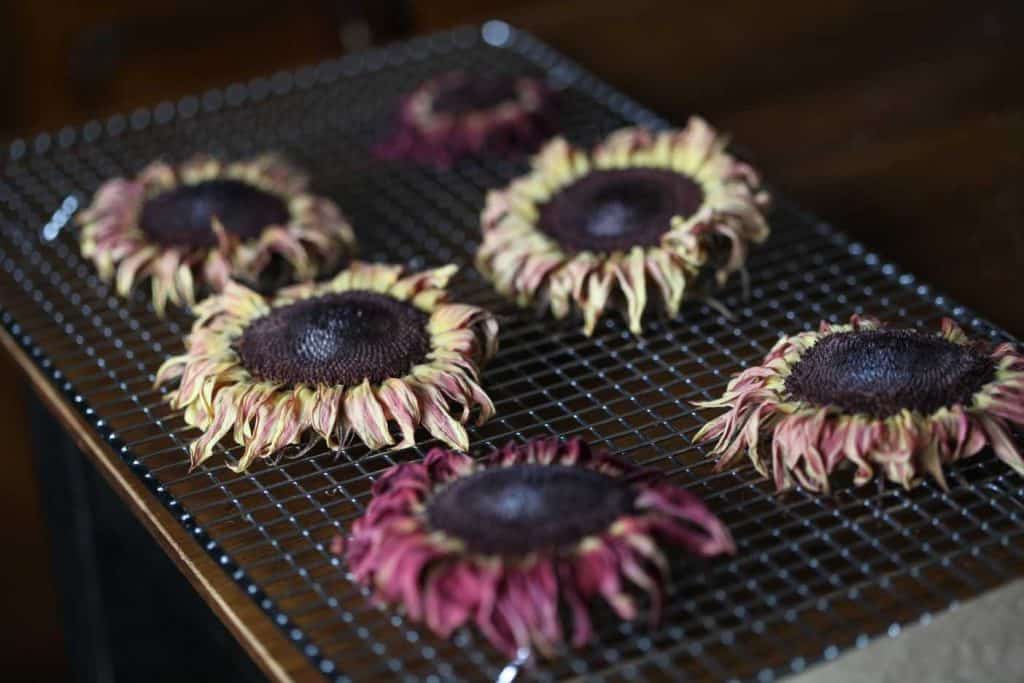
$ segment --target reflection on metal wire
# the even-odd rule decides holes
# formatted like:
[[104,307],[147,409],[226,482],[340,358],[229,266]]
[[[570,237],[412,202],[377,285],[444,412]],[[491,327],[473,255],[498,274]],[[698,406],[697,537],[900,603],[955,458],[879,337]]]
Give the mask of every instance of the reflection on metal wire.
[[527,648],[518,648],[515,659],[504,667],[496,679],[496,683],[511,683],[517,679],[521,669],[529,663],[532,657],[531,649]]
[[46,241],[51,241],[57,238],[60,232],[70,220],[78,209],[80,204],[74,195],[69,195],[65,199],[42,229],[42,238]]

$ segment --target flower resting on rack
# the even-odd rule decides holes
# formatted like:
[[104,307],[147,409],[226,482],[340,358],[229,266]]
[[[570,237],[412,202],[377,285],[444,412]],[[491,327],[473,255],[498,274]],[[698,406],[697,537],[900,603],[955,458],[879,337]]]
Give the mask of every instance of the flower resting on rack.
[[512,155],[533,151],[555,129],[553,95],[541,81],[527,76],[472,75],[462,71],[453,71],[426,81],[401,101],[396,126],[387,141],[377,147],[376,152],[384,159],[405,159],[447,167],[463,156],[486,153]]
[[[229,437],[244,449],[234,469],[242,472],[257,458],[267,458],[285,446],[296,444],[310,430],[335,448],[356,436],[371,449],[412,447],[419,426],[453,448],[467,448],[468,440],[464,426],[476,406],[481,424],[495,412],[491,401],[478,384],[479,366],[496,353],[498,325],[494,317],[479,307],[449,302],[446,286],[456,270],[455,265],[405,275],[401,266],[355,262],[327,283],[290,286],[270,299],[234,282],[194,307],[198,317],[186,341],[186,353],[166,360],[156,376],[157,385],[176,379],[179,386],[167,395],[173,409],[184,409],[184,421],[204,432],[189,448],[193,468],[210,458],[217,443]],[[459,406],[459,416],[448,414],[452,404]],[[391,431],[395,424],[399,439]]]
[[262,274],[279,264],[286,264],[289,277],[303,282],[334,268],[355,250],[355,241],[351,227],[332,200],[308,194],[306,176],[274,155],[263,155],[247,161],[226,162],[199,155],[175,167],[159,160],[148,165],[134,179],[116,178],[101,185],[90,206],[80,215],[82,255],[93,261],[102,279],[115,281],[117,292],[126,297],[137,282],[150,279],[154,309],[162,315],[168,302],[178,306],[194,304],[197,281],[212,291],[220,291],[231,277],[258,283]]
[[423,462],[396,465],[375,481],[372,498],[363,517],[355,521],[346,544],[348,564],[356,580],[375,589],[375,599],[385,603],[401,603],[411,619],[422,622],[440,637],[448,637],[455,629],[472,621],[491,644],[509,656],[524,647],[550,657],[563,642],[567,626],[572,646],[583,646],[595,636],[588,608],[596,599],[606,602],[621,619],[632,620],[638,615],[638,595],[648,596],[656,620],[669,565],[661,547],[676,544],[695,556],[706,557],[735,552],[733,542],[725,526],[691,493],[658,480],[659,474],[590,448],[582,441],[551,438],[505,445],[480,464],[468,456],[438,448],[431,451]]
[[561,320],[575,309],[583,314],[584,334],[591,335],[601,315],[611,305],[624,306],[630,330],[638,334],[650,298],[657,297],[668,316],[676,316],[685,295],[707,264],[713,266],[719,284],[744,266],[748,243],[764,241],[770,231],[763,214],[770,202],[754,169],[725,152],[726,141],[701,119],[693,117],[684,129],[655,132],[637,128],[620,129],[589,153],[559,138],[548,143],[532,161],[532,170],[503,189],[489,192],[482,218],[483,240],[476,259],[478,269],[504,294],[523,306],[539,302]]
[[970,340],[954,322],[944,318],[940,334],[882,327],[876,320],[853,317],[847,326],[822,322],[818,332],[804,332],[780,339],[761,364],[736,374],[720,399],[697,404],[706,408],[726,408],[727,412],[705,425],[696,438],[700,441],[718,439],[712,453],[721,456],[719,467],[724,468],[744,452],[763,476],[772,476],[779,491],[798,484],[812,491],[829,491],[829,475],[848,462],[855,467],[854,483],[861,486],[873,478],[876,468],[888,479],[909,489],[927,472],[945,489],[942,466],[976,454],[989,444],[999,458],[1024,475],[1024,461],[1009,432],[1010,424],[1024,425],[1024,357],[1008,343],[993,347]]

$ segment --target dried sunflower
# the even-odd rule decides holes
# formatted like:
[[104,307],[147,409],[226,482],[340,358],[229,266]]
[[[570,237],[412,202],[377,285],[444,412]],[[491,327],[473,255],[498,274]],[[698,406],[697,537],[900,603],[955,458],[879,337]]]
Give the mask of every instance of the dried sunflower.
[[829,476],[845,462],[855,465],[854,483],[861,486],[872,478],[877,467],[887,479],[909,488],[926,472],[945,488],[942,466],[976,454],[990,444],[999,458],[1024,475],[1024,462],[1008,430],[1010,423],[1024,424],[1024,357],[1008,343],[993,348],[970,339],[952,320],[944,319],[938,335],[911,329],[886,329],[874,320],[853,316],[847,326],[822,323],[819,330],[781,338],[761,364],[736,374],[721,399],[697,404],[702,407],[725,408],[729,411],[710,422],[697,434],[697,440],[719,439],[712,453],[722,456],[718,467],[726,467],[744,450],[762,476],[772,476],[779,491],[789,488],[796,482],[812,491],[829,491]]
[[593,639],[593,630],[588,608],[593,601],[603,599],[622,619],[633,620],[638,612],[637,594],[648,595],[656,618],[669,566],[660,546],[672,543],[702,558],[735,551],[727,529],[696,496],[680,488],[656,480],[659,474],[590,448],[579,439],[564,441],[555,438],[508,444],[480,464],[464,454],[434,448],[423,462],[396,465],[376,480],[365,515],[355,522],[346,546],[349,565],[355,579],[374,588],[377,601],[402,604],[409,616],[442,637],[471,621],[494,646],[510,656],[521,648],[534,648],[547,657],[564,641],[561,613],[571,615],[571,643],[578,648]]
[[[215,445],[229,436],[245,449],[233,470],[244,471],[255,458],[267,458],[280,449],[296,443],[310,429],[334,448],[356,435],[371,449],[413,446],[418,425],[451,447],[466,448],[469,442],[464,427],[474,406],[479,406],[479,424],[494,414],[493,404],[478,384],[478,366],[493,356],[497,348],[497,322],[488,312],[473,306],[448,302],[447,284],[458,268],[449,266],[403,276],[403,267],[355,262],[327,283],[294,285],[270,299],[234,282],[194,307],[198,317],[186,342],[186,353],[167,360],[157,373],[156,384],[179,378],[181,384],[167,395],[173,409],[185,409],[185,422],[205,432],[190,446],[191,463],[194,468],[211,456]],[[459,418],[449,415],[450,403],[462,407]],[[401,437],[397,444],[389,423],[396,424]]]
[[692,117],[684,129],[658,132],[629,127],[615,132],[589,154],[559,137],[548,143],[532,161],[532,171],[501,190],[489,192],[482,216],[483,238],[476,265],[502,294],[514,298],[521,307],[537,301],[562,319],[575,307],[583,313],[585,334],[591,335],[617,284],[623,298],[631,332],[639,333],[648,298],[648,277],[653,283],[669,316],[676,316],[684,296],[704,266],[728,246],[729,256],[715,268],[719,284],[745,263],[747,243],[764,241],[769,231],[763,212],[770,200],[753,168],[725,153],[725,141],[701,119]]
[[444,167],[466,155],[488,152],[503,155],[533,151],[554,129],[553,96],[543,82],[527,76],[473,75],[456,70],[426,81],[403,99],[399,109],[396,126],[389,139],[377,148],[378,155],[387,159],[407,158],[422,163],[431,163]]
[[295,280],[309,280],[335,266],[354,251],[355,241],[351,227],[332,200],[308,194],[306,176],[274,155],[264,155],[247,161],[225,162],[206,156],[196,156],[176,167],[161,161],[150,163],[134,179],[116,178],[101,185],[90,206],[80,215],[82,255],[94,262],[102,278],[115,281],[118,294],[126,297],[136,282],[151,278],[153,307],[161,315],[168,301],[176,305],[194,304],[197,278],[215,292],[221,290],[231,277],[254,282],[279,259],[288,265]]

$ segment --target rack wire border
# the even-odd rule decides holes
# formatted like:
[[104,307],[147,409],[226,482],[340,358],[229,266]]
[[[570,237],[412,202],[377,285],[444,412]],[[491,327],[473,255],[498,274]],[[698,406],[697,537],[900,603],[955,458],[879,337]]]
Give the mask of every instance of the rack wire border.
[[[478,27],[463,27],[295,69],[278,71],[267,78],[257,78],[181,98],[177,102],[163,101],[152,107],[137,108],[129,114],[114,114],[104,121],[92,120],[78,126],[66,126],[56,131],[39,133],[30,139],[18,138],[0,148],[0,158],[12,163],[35,157],[43,157],[53,150],[95,143],[106,137],[115,138],[126,132],[170,125],[181,119],[201,119],[204,115],[288,95],[292,92],[410,62],[422,62],[436,55],[469,48],[481,41],[492,47],[511,50],[547,71],[554,71],[566,83],[600,101],[623,118],[651,128],[665,128],[671,124],[528,33],[500,21],[489,21]],[[0,303],[0,323],[47,378],[215,562],[242,588],[281,631],[324,676],[338,675],[337,680],[347,680],[334,661],[323,655],[315,644],[220,545],[196,521],[92,407],[12,315]],[[781,197],[777,201],[816,229],[820,235],[871,266],[899,279],[901,284],[912,285],[917,279],[893,263],[883,261],[879,255]],[[917,294],[928,298],[938,308],[951,311],[956,320],[989,338],[1014,339],[1009,333],[929,285],[917,285]],[[780,669],[780,674],[798,672],[813,661]],[[918,618],[924,622],[932,617],[927,613]],[[823,652],[816,661],[831,658]],[[0,194],[0,204],[7,199]],[[0,261],[6,255],[0,250]]]

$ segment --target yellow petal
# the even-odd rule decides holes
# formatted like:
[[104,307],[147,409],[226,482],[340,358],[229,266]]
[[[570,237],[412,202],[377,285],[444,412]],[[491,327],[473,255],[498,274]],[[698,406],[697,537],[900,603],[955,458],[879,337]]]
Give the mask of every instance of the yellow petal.
[[385,414],[372,390],[368,379],[358,386],[350,389],[346,392],[343,405],[346,426],[353,430],[372,451],[394,444],[394,440],[390,432]]
[[438,390],[429,386],[417,386],[416,392],[420,400],[420,410],[424,427],[435,437],[454,449],[462,451],[468,449],[468,437],[462,425],[449,415],[447,403]]
[[344,393],[344,387],[335,387],[317,386],[310,422],[313,429],[326,440],[328,447],[335,448],[339,446],[336,436],[336,425]]
[[633,334],[639,334],[642,330],[641,321],[647,300],[645,270],[645,253],[643,247],[634,247],[630,252],[627,258],[614,271],[620,287],[626,299],[627,305],[627,317],[630,330]]
[[398,299],[409,300],[425,290],[437,290],[445,288],[458,270],[458,265],[450,264],[441,267],[409,275],[394,283],[390,288],[391,295]]
[[381,405],[389,418],[397,423],[402,434],[402,441],[394,447],[397,449],[408,448],[415,444],[415,431],[420,422],[420,415],[419,404],[416,396],[410,388],[401,380],[392,378],[387,380],[382,384],[377,393]]

